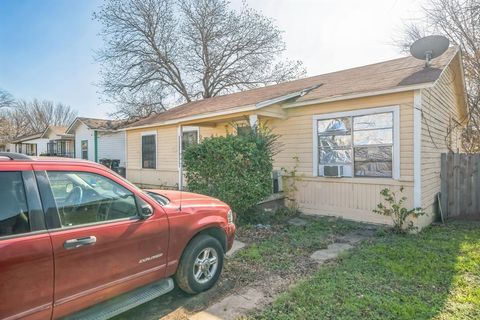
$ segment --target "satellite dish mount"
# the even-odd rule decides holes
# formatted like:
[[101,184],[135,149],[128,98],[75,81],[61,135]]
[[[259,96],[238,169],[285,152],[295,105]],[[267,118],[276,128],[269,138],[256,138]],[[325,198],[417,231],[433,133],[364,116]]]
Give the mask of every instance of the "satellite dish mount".
[[412,55],[414,57],[421,60],[425,60],[425,66],[426,68],[430,66],[430,62],[431,60],[440,56],[448,49],[449,45],[449,40],[445,36],[439,35],[430,35],[417,40],[412,44],[410,48],[410,52]]

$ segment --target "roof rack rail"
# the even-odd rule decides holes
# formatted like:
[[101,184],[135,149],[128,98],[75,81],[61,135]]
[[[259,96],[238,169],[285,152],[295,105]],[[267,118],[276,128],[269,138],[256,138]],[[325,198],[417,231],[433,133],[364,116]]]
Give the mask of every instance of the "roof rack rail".
[[0,157],[3,157],[8,158],[12,160],[32,160],[32,158],[26,155],[18,153],[8,152],[0,152]]

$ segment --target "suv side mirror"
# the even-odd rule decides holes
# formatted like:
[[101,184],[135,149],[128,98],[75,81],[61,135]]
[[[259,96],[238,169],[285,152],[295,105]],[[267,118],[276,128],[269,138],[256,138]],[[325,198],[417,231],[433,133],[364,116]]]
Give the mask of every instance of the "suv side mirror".
[[152,206],[145,201],[139,197],[137,195],[137,204],[139,215],[142,220],[144,220],[148,218],[154,214]]

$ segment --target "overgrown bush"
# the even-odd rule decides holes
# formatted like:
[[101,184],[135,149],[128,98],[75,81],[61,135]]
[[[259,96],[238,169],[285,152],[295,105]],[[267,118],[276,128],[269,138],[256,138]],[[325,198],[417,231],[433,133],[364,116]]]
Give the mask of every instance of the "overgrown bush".
[[266,127],[259,127],[240,134],[229,134],[225,136],[216,136],[203,139],[199,144],[189,147],[184,153],[184,167],[188,191],[209,195],[220,199],[230,205],[237,214],[244,214],[249,209],[272,193],[272,181],[271,174],[273,167],[273,157],[276,151],[277,136]]
[[[391,217],[394,224],[393,231],[397,233],[404,233],[415,229],[413,221],[409,221],[407,224],[407,220],[410,216],[416,218],[425,214],[422,208],[418,208],[408,209],[404,207],[404,204],[407,199],[405,196],[399,196],[396,192],[392,191],[388,188],[384,188],[380,193],[384,198],[386,205],[382,203],[378,204],[376,209],[373,210],[373,212],[379,214]],[[400,194],[403,194],[403,185],[400,189]]]

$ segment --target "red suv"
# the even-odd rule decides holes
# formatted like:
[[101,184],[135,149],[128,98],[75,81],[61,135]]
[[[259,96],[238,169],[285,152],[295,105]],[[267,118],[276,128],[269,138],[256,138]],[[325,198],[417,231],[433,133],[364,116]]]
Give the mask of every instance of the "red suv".
[[173,289],[173,278],[181,289],[189,293],[196,293],[212,288],[221,273],[224,255],[232,246],[235,230],[233,214],[228,205],[214,198],[185,192],[156,190],[142,190],[101,165],[87,161],[40,158],[33,159],[19,154],[0,153],[0,319],[106,319],[159,296]]

